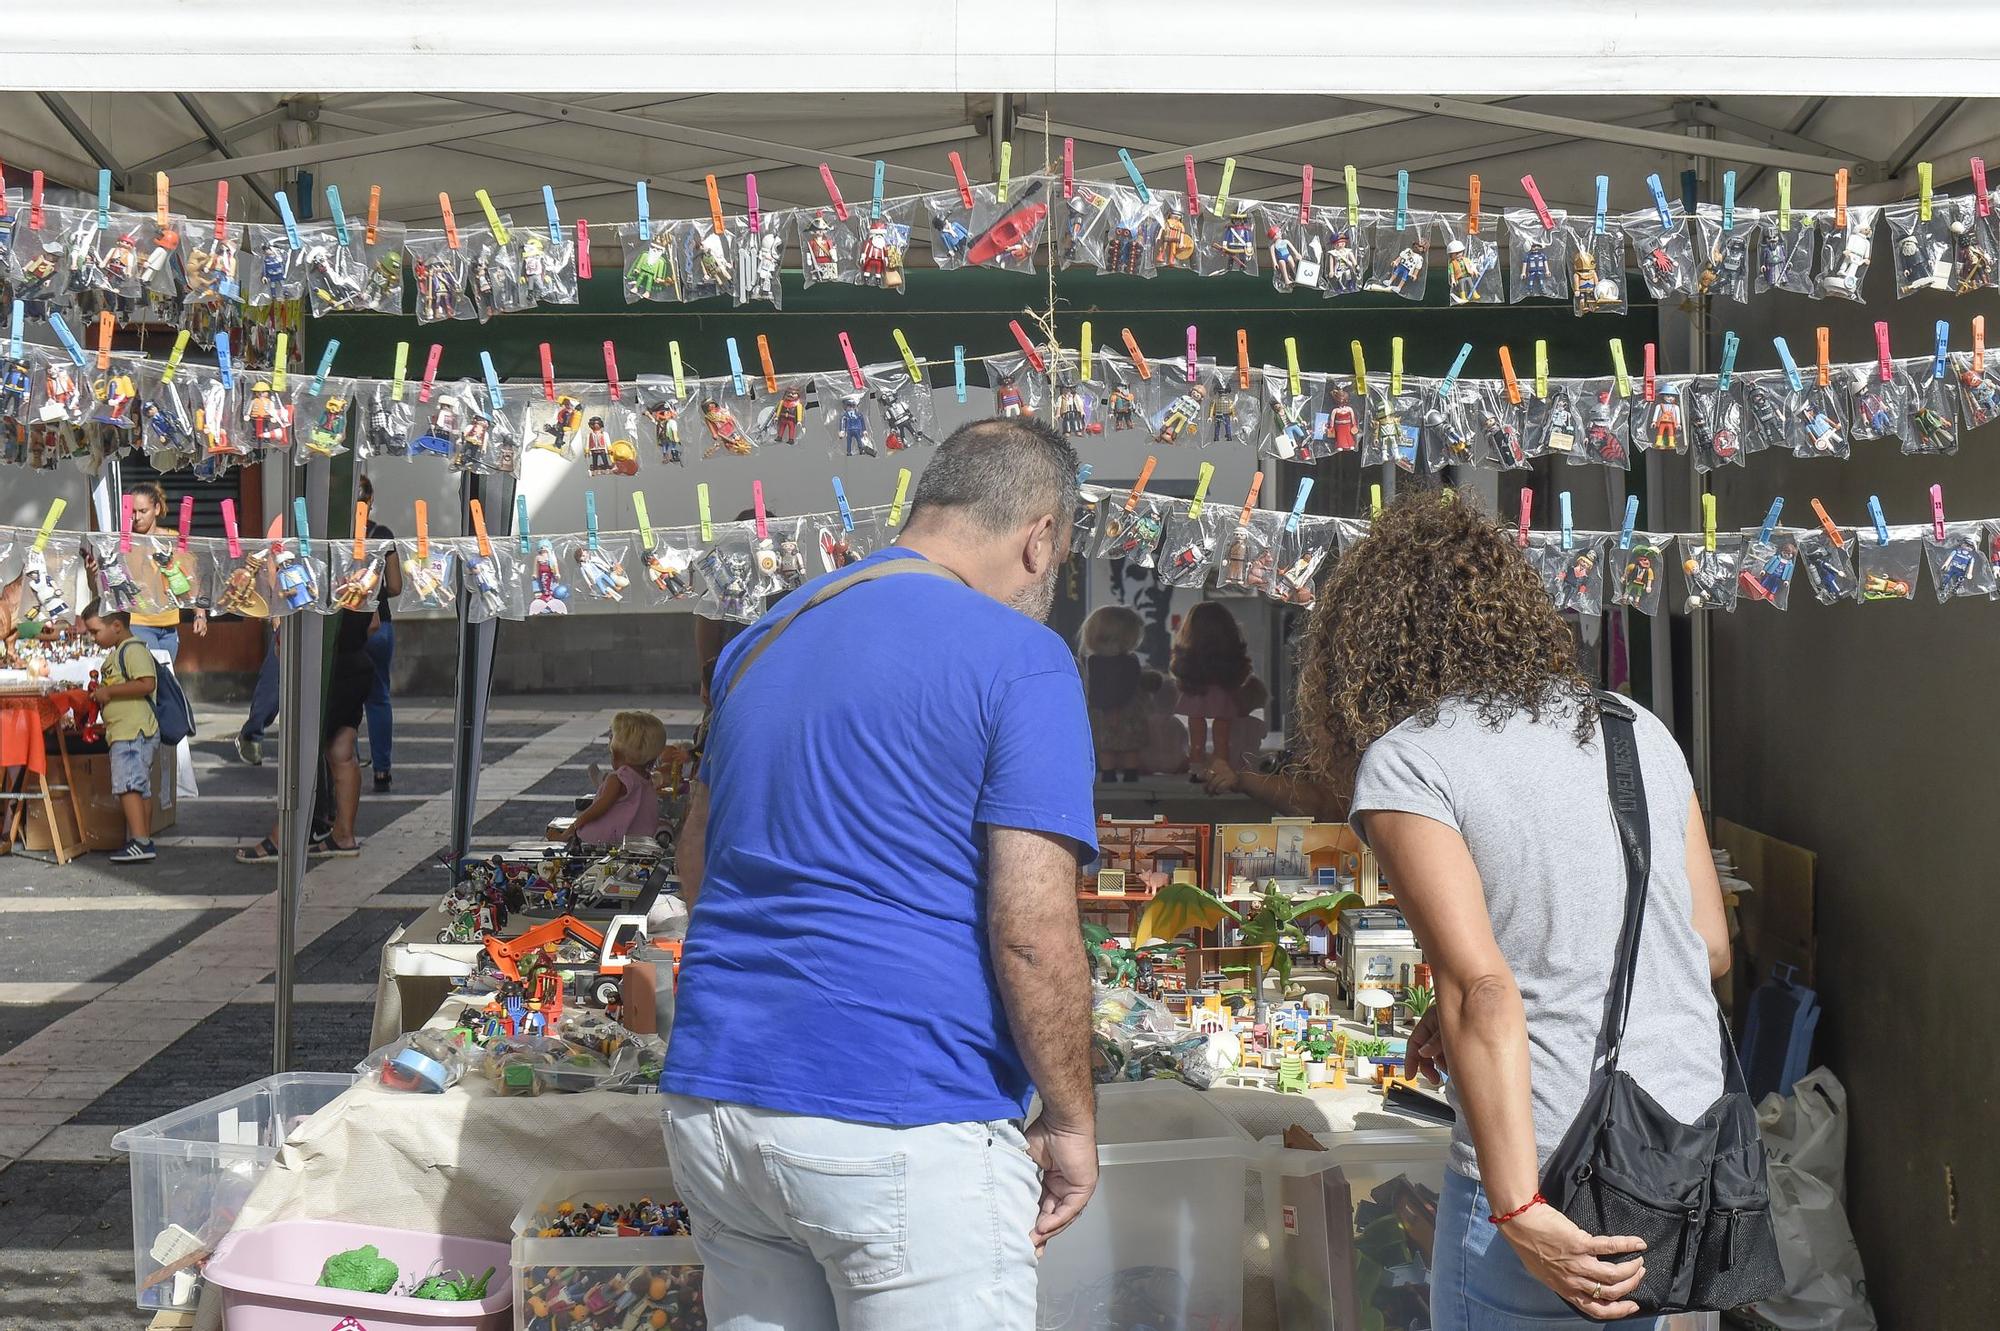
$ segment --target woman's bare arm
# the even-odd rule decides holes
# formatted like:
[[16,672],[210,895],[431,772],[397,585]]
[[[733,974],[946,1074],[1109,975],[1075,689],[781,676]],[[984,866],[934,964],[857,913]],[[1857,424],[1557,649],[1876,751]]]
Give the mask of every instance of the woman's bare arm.
[[1697,798],[1691,797],[1686,838],[1686,871],[1690,887],[1692,923],[1707,947],[1711,977],[1718,980],[1729,972],[1732,962],[1732,953],[1721,889],[1706,833],[1704,817]]

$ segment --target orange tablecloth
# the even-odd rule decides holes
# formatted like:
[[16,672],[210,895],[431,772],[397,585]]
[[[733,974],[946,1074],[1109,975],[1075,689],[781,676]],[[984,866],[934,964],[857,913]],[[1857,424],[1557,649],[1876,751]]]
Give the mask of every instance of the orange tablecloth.
[[41,774],[46,772],[45,731],[60,724],[65,714],[74,712],[80,726],[97,719],[97,707],[85,689],[69,689],[43,695],[0,696],[0,769],[25,766],[30,772]]

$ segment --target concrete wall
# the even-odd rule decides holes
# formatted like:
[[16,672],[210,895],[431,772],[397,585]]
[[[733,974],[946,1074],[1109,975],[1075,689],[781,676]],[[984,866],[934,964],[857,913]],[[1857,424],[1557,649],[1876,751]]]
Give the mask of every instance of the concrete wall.
[[[1992,704],[2000,614],[1987,602],[1936,603],[1926,578],[1915,602],[1820,607],[1800,580],[1785,615],[1750,606],[1714,619],[1715,812],[1819,852],[1817,981],[1826,1007],[1817,1052],[1849,1088],[1852,1110],[1849,1206],[1875,1303],[1887,1326],[1944,1327],[1993,1324],[1992,1255],[2000,1239],[2000,1157],[1993,1140],[2000,1062],[2000,989],[1989,982],[2000,871],[1990,837],[2000,721]],[[1969,434],[1955,458],[1903,457],[1893,445],[1863,444],[1847,463],[1762,455],[1717,476],[1722,525],[1755,525],[1773,495],[1785,495],[1787,522],[1811,524],[1810,499],[1819,496],[1837,522],[1867,524],[1867,497],[1878,494],[1889,523],[1928,521],[1928,486],[1942,483],[1948,517],[2000,516],[2000,429]],[[1949,319],[1957,348],[1969,347],[1971,316],[1982,313],[2000,336],[2000,301],[1991,296],[1894,299],[1885,227],[1862,306],[1779,295],[1746,311],[1717,304],[1716,325],[1742,334],[1744,367],[1773,365],[1772,333],[1810,357],[1816,325],[1832,327],[1834,361],[1873,357],[1873,321],[1887,320],[1898,356],[1928,351],[1936,319]]]

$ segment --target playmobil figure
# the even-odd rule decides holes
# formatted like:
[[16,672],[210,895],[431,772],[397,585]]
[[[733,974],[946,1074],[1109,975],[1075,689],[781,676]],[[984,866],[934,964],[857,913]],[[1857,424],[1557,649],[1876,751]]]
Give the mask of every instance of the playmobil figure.
[[1657,582],[1659,549],[1649,544],[1642,543],[1633,546],[1627,554],[1621,579],[1622,601],[1628,605],[1643,605],[1651,595]]
[[1689,586],[1686,609],[1690,611],[1721,606],[1726,603],[1728,582],[1726,570],[1719,552],[1703,549],[1684,562],[1683,567]]
[[933,443],[931,437],[920,427],[914,408],[902,395],[900,389],[877,390],[875,395],[881,403],[885,427],[885,447],[891,451],[900,451],[909,447],[914,443]]
[[1427,259],[1428,242],[1417,238],[1399,252],[1387,277],[1381,281],[1369,283],[1370,290],[1389,291],[1402,294],[1413,281],[1421,283]]
[[229,392],[217,378],[203,382],[200,388],[201,405],[196,414],[195,425],[206,444],[206,452],[209,457],[243,455],[248,450],[234,438],[230,429]]
[[1358,442],[1358,419],[1348,388],[1329,384],[1327,389],[1328,407],[1325,430],[1326,436],[1333,444],[1336,452],[1354,451]]
[[791,526],[780,531],[776,539],[772,572],[787,591],[801,586],[805,579],[805,566],[804,557],[799,547],[796,531]]
[[1973,369],[1968,368],[1959,372],[1958,379],[1962,389],[1982,416],[2000,415],[2000,387]]
[[1156,441],[1164,444],[1175,442],[1179,435],[1194,425],[1200,418],[1207,395],[1206,387],[1199,383],[1191,385],[1171,402],[1163,414],[1155,435]]
[[1129,386],[1121,383],[1113,389],[1108,401],[1108,408],[1113,431],[1124,431],[1134,428],[1137,406],[1135,395]]
[[1566,561],[1557,578],[1558,609],[1580,610],[1587,606],[1597,560],[1594,551],[1587,549],[1575,553],[1574,557]]
[[1878,573],[1869,573],[1864,580],[1862,590],[1863,598],[1869,600],[1894,599],[1909,599],[1912,590],[1909,582]]
[[1841,600],[1847,595],[1849,588],[1849,576],[1836,565],[1832,557],[1823,549],[1815,547],[1804,552],[1809,570],[1822,593],[1828,600]]
[[802,255],[806,271],[815,279],[835,277],[836,253],[831,224],[825,210],[816,210],[809,225]]
[[329,455],[338,450],[345,437],[349,404],[344,396],[333,395],[323,400],[320,412],[308,434],[307,444],[314,452]]
[[449,557],[426,559],[412,559],[407,563],[416,599],[426,605],[440,605],[451,592],[446,582],[449,569]]
[[1281,394],[1274,403],[1274,410],[1283,435],[1280,456],[1288,460],[1305,461],[1316,460],[1309,422],[1309,404],[1306,396]]
[[629,585],[629,578],[624,571],[621,562],[615,560],[600,547],[594,548],[586,545],[575,550],[575,558],[585,584],[593,596],[603,600],[622,601],[624,591]]
[[1955,426],[1950,416],[1939,411],[1927,403],[1916,407],[1912,414],[1912,421],[1922,448],[1928,451],[1942,451],[1951,448],[1955,441]]
[[1511,468],[1524,466],[1525,459],[1519,431],[1512,422],[1489,410],[1483,417],[1483,427],[1486,439],[1495,456],[1503,465]]
[[448,257],[440,259],[418,260],[413,265],[419,293],[420,309],[426,323],[452,319],[457,305],[462,281],[456,262]]
[[1108,247],[1107,266],[1109,271],[1125,275],[1135,275],[1140,271],[1142,249],[1140,243],[1129,226],[1120,225],[1113,230]]
[[661,460],[666,463],[681,464],[682,458],[679,425],[679,403],[672,398],[662,397],[650,403],[645,409],[647,417],[652,423]]
[[1859,281],[1871,258],[1873,234],[1872,228],[1849,225],[1837,240],[1829,235],[1827,247],[1829,262],[1821,280],[1825,285],[1852,294],[1857,291]]
[[1224,380],[1207,402],[1207,416],[1210,423],[1210,443],[1226,439],[1234,441],[1235,435],[1238,392]]
[[243,563],[230,572],[217,599],[217,612],[248,617],[262,617],[269,611],[255,589],[257,580],[268,560],[268,553],[262,549],[247,553]]
[[588,472],[595,477],[610,474],[612,467],[610,453],[610,440],[603,417],[594,415],[588,418],[585,436]]
[[1982,242],[1976,225],[1971,225],[1955,218],[1949,225],[1955,243],[1956,293],[1962,295],[1990,284],[1993,259]]
[[1707,261],[1698,277],[1698,289],[1704,294],[1719,283],[1730,289],[1736,288],[1743,278],[1748,260],[1748,230],[1723,232],[1715,246],[1711,248]]
[[1085,433],[1087,424],[1082,394],[1073,380],[1066,376],[1059,380],[1055,406],[1059,430],[1066,436],[1080,436]]
[[1740,586],[1755,599],[1773,603],[1782,595],[1791,578],[1798,552],[1796,542],[1789,538],[1781,538],[1758,570],[1744,569],[1739,575]]
[[1829,416],[1809,401],[1799,406],[1797,414],[1804,427],[1811,451],[1821,454],[1833,454],[1841,444],[1842,432]]
[[638,257],[634,260],[627,280],[635,294],[642,299],[651,299],[662,285],[670,286],[676,299],[680,299],[680,285],[677,266],[668,241],[667,227],[661,226],[654,229]]
[[289,444],[291,420],[290,406],[283,397],[275,393],[269,383],[260,380],[254,383],[246,409],[246,416],[251,428],[252,437],[259,443],[268,447],[283,448]]
[[382,576],[382,566],[379,560],[367,559],[350,567],[333,588],[333,601],[343,611],[360,612],[371,608],[379,590]]
[[698,260],[704,277],[711,283],[718,286],[727,286],[733,282],[734,272],[725,236],[719,231],[711,230],[702,237],[698,250]]
[[788,385],[784,390],[774,415],[774,431],[777,441],[796,446],[804,414],[804,405],[802,391],[798,385]]
[[1889,398],[1887,386],[1877,381],[1871,381],[1869,385],[1857,394],[1855,400],[1855,413],[1868,424],[1870,433],[1876,437],[1888,437],[1892,432],[1894,414]]
[[743,433],[733,413],[717,399],[710,397],[702,400],[700,409],[702,420],[712,442],[703,456],[708,458],[725,451],[738,455],[748,455],[752,450],[752,443]]
[[61,361],[51,360],[44,373],[43,399],[39,412],[40,420],[52,423],[77,419],[80,389],[75,375],[70,365]]
[[1268,250],[1275,283],[1281,288],[1288,289],[1296,282],[1299,267],[1297,251],[1288,238],[1284,236],[1278,227],[1272,226],[1267,230]]
[[878,453],[869,437],[867,418],[862,406],[864,394],[857,392],[842,397],[838,423],[846,455],[850,457],[857,455],[873,457]]
[[537,544],[534,557],[533,576],[534,594],[527,609],[530,615],[556,615],[568,613],[569,588],[560,579],[559,567],[552,545],[544,539]]
[[1229,272],[1247,271],[1254,265],[1255,255],[1254,235],[1247,215],[1239,210],[1231,214],[1215,247],[1223,257]]
[[1572,287],[1575,306],[1580,313],[1597,309],[1605,301],[1605,296],[1601,291],[1593,247],[1587,243],[1578,246],[1573,258],[1572,275]]
[[[549,420],[542,426],[533,447],[552,451],[567,456],[570,443],[583,420],[581,406],[576,398],[563,394],[555,399]],[[545,441],[541,435],[549,436]]]
[[1361,289],[1363,278],[1361,257],[1348,228],[1344,225],[1328,227],[1325,267],[1327,291],[1337,295],[1354,294]]
[[775,227],[760,232],[755,259],[754,279],[748,293],[748,299],[774,300],[784,246],[783,236]]
[[19,420],[24,413],[31,385],[31,378],[28,364],[25,360],[15,359],[8,362],[4,371],[0,376],[0,420]]
[[1486,264],[1469,256],[1464,242],[1454,239],[1447,244],[1447,273],[1453,303],[1472,303],[1482,299],[1479,286],[1487,268]]
[[504,614],[506,607],[506,599],[501,587],[497,558],[475,555],[467,558],[466,565],[471,574],[474,588],[480,597],[485,612],[489,617]]
[[1155,246],[1155,265],[1175,268],[1183,267],[1194,256],[1196,245],[1178,209],[1171,202],[1165,206],[1161,231]]
[[693,588],[689,578],[687,565],[661,546],[646,550],[643,563],[656,588],[666,595],[675,599],[682,599],[692,594]]
[[829,529],[821,529],[820,544],[824,567],[830,572],[858,563],[865,555],[865,551],[858,546],[853,530],[843,528],[839,532]]
[[123,428],[130,425],[130,409],[135,393],[135,385],[130,375],[115,370],[94,380],[92,384],[93,396],[98,405],[95,418],[98,422]]
[[1954,545],[1937,571],[1937,582],[1940,593],[1945,596],[1955,595],[1973,573],[1977,550],[1972,544],[1961,541]]
[[889,234],[887,221],[877,216],[870,221],[862,241],[858,257],[858,264],[862,282],[868,285],[882,285],[889,266]]
[[1678,451],[1680,432],[1679,387],[1675,383],[1659,384],[1653,416],[1653,429],[1652,448],[1663,451]]
[[296,611],[306,609],[317,598],[317,589],[313,573],[308,562],[289,546],[277,545],[272,548],[272,570],[274,586],[290,609]]
[[193,585],[184,568],[177,548],[172,545],[153,549],[149,557],[158,570],[169,597],[177,603],[187,603],[193,592]]
[[1453,463],[1468,464],[1472,462],[1472,440],[1460,425],[1455,414],[1446,410],[1444,402],[1438,402],[1427,408],[1424,419],[1424,431],[1442,443],[1446,458]]
[[83,552],[86,560],[94,565],[99,598],[104,608],[114,612],[129,612],[140,600],[141,590],[131,576],[122,551],[114,544],[101,554],[86,545]]
[[1023,397],[1012,374],[1003,373],[998,376],[995,388],[996,414],[1002,417],[1017,417],[1023,415],[1025,410]]
[[942,254],[954,264],[963,263],[970,237],[967,229],[946,210],[932,208],[931,217],[935,245]]
[[1162,523],[1159,517],[1149,510],[1132,509],[1115,511],[1106,531],[1106,545],[1108,556],[1115,559],[1127,558],[1149,549],[1157,543],[1162,533]]
[[1530,297],[1551,297],[1557,294],[1549,289],[1551,274],[1547,243],[1542,239],[1534,238],[1526,241],[1522,256],[1520,274],[1523,292]]
[[1616,463],[1625,457],[1623,443],[1612,428],[1616,415],[1610,389],[1598,391],[1593,403],[1587,410],[1584,434],[1593,456],[1602,461]]

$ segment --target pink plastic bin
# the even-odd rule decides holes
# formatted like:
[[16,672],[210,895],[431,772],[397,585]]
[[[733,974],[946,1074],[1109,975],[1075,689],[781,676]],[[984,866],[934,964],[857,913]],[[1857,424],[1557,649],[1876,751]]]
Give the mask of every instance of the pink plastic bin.
[[[205,1279],[222,1293],[226,1331],[506,1331],[511,1321],[512,1300],[508,1245],[502,1243],[392,1229],[338,1221],[284,1221],[229,1233],[219,1244],[205,1271]],[[457,1269],[474,1278],[489,1267],[496,1268],[484,1299],[476,1302],[447,1302],[320,1288],[315,1283],[328,1256],[370,1243],[401,1269],[399,1288],[410,1288],[436,1269]]]

